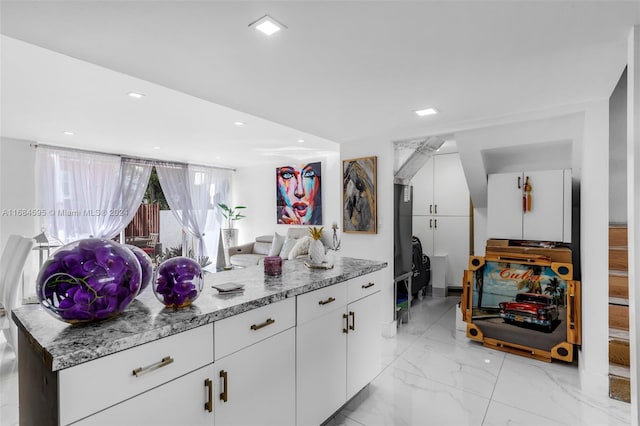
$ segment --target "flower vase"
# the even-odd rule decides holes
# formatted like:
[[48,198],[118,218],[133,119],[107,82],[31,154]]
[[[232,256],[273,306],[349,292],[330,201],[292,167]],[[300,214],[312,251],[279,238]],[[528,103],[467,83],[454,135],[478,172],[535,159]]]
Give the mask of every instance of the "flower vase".
[[321,240],[312,240],[309,247],[309,256],[311,263],[315,264],[319,264],[323,263],[326,259],[325,250],[324,246]]
[[224,259],[225,263],[224,265],[224,269],[231,269],[230,259],[229,248],[237,245],[238,233],[238,229],[234,228],[221,228],[222,238],[222,242],[224,254]]

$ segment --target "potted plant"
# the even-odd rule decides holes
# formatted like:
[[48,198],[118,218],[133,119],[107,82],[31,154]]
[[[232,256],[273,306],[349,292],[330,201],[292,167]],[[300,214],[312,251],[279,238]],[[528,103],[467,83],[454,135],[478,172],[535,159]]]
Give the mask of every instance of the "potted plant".
[[233,228],[233,222],[241,219],[247,216],[242,215],[242,210],[246,208],[246,206],[239,205],[232,208],[224,203],[219,203],[218,205],[224,218],[227,220],[226,228],[222,228],[221,232],[222,234],[222,240],[224,252],[225,265],[224,266],[225,269],[230,269],[231,267],[229,259],[229,255],[228,248],[237,245],[238,235],[238,229]]
[[321,240],[322,237],[323,227],[310,227],[309,230],[312,240],[309,247],[309,258],[312,264],[320,264],[326,260],[325,251],[324,246]]

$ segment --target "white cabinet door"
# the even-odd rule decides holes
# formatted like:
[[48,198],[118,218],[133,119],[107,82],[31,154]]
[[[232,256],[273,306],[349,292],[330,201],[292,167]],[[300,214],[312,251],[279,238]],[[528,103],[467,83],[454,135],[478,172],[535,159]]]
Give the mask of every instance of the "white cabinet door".
[[[508,173],[492,174],[488,176],[488,188],[487,237],[492,238],[544,241],[559,241],[570,242],[571,212],[571,183],[569,170],[550,170],[519,173]],[[528,194],[523,189],[528,179],[531,190]]]
[[216,376],[214,382],[214,411],[216,425],[238,425],[244,426],[257,425],[264,426],[269,425],[278,426],[295,424],[295,341],[295,328],[291,328],[218,360],[214,364]]
[[530,207],[523,215],[523,235],[522,239],[527,240],[552,241],[563,241],[564,201],[564,190],[563,188],[564,176],[563,170],[550,170],[552,171],[524,172],[524,182],[528,177],[531,188]]
[[433,214],[433,178],[434,162],[433,157],[430,157],[427,162],[414,176],[411,180],[411,184],[414,188],[413,193],[413,215],[424,215]]
[[[141,426],[145,425],[156,426],[176,426],[180,425],[201,426],[214,426],[214,413],[208,410],[206,405],[209,400],[209,389],[205,381],[214,379],[214,366],[209,365],[192,372],[109,408],[73,424],[75,426],[111,426],[115,425],[126,426]],[[216,397],[212,391],[211,398]]]
[[434,202],[433,211],[433,215],[461,216],[469,216],[469,192],[463,168],[458,153],[453,154],[437,155],[433,157],[434,161],[433,183],[434,183],[433,196]]
[[348,305],[347,309],[349,324],[347,339],[347,400],[351,398],[377,376],[381,369],[380,350],[381,329],[380,324],[380,292],[376,292]]
[[297,326],[296,352],[297,372],[296,378],[297,384],[297,426],[308,426],[319,425],[346,402],[346,355],[347,336],[346,331],[347,319],[342,317],[346,314],[344,306],[320,317]]
[[419,238],[422,245],[423,253],[428,256],[432,257],[434,253],[433,236],[433,216],[413,216],[413,221],[412,225],[413,235]]
[[487,238],[510,239],[522,239],[522,216],[523,210],[522,173],[506,173],[492,174],[488,175],[487,200]]
[[462,279],[464,270],[468,268],[469,250],[469,217],[453,216],[439,216],[434,219],[434,255],[447,255],[447,262],[445,274],[445,282],[447,287],[452,286],[458,287],[462,286]]

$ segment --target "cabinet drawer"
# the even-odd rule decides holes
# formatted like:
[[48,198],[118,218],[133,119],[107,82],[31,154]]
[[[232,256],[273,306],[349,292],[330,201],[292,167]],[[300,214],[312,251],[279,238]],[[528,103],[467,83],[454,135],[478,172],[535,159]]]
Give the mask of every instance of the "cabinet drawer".
[[130,349],[59,371],[59,386],[60,424],[65,425],[176,378],[212,362],[213,358],[213,323],[164,338]]
[[295,326],[295,298],[290,298],[258,308],[221,320],[214,323],[215,347],[215,359],[217,360],[238,350],[253,344],[294,326]]
[[343,307],[347,304],[347,282],[343,282],[326,287],[307,293],[297,296],[297,324],[299,325],[305,322],[321,316],[338,308]]
[[348,281],[348,303],[358,300],[364,297],[381,290],[383,282],[384,271],[376,271],[376,272],[356,277]]

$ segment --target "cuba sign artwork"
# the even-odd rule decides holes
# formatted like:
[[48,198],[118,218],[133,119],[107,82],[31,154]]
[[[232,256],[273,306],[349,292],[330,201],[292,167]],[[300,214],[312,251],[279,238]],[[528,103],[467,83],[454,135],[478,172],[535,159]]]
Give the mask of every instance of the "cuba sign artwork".
[[529,258],[518,254],[510,256],[470,256],[469,270],[465,271],[461,307],[463,320],[467,323],[467,337],[479,341],[492,348],[533,358],[549,361],[553,358],[571,362],[574,355],[573,345],[580,343],[580,313],[579,282],[572,279],[573,269],[572,264],[551,262],[548,258],[537,257]]

